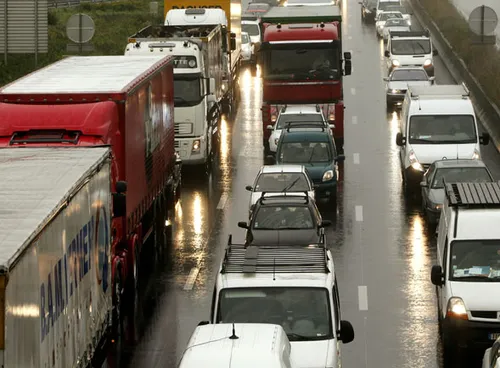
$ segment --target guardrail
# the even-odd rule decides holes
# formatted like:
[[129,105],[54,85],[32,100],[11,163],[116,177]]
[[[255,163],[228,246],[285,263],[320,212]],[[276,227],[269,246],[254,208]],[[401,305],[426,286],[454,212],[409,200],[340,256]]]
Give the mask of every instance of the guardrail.
[[74,7],[84,3],[99,3],[117,1],[115,0],[48,0],[48,8],[50,9],[57,8]]
[[438,27],[419,0],[408,0],[409,3],[413,10],[414,14],[423,28],[429,29],[433,43],[439,51],[441,58],[453,77],[458,83],[465,82],[471,93],[471,99],[474,103],[476,108],[476,113],[490,136],[498,151],[500,152],[500,109],[487,95],[478,81],[468,69],[465,63],[454,50],[452,46],[441,32]]

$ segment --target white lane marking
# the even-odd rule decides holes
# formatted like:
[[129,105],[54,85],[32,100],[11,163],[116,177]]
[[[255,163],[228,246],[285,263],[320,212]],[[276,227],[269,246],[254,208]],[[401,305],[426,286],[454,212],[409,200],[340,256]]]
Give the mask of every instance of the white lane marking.
[[348,40],[351,40],[352,38],[352,36],[348,36]]
[[352,95],[356,95],[356,91],[355,88],[351,88],[351,93]]
[[217,206],[218,211],[219,210],[224,208],[226,204],[228,197],[227,193],[223,193],[220,198],[219,202]]
[[192,290],[194,286],[197,276],[200,270],[196,267],[193,267],[191,270],[189,275],[184,286],[184,290],[187,291]]
[[359,205],[355,206],[355,217],[357,222],[362,222],[363,220],[363,206]]
[[358,124],[358,120],[357,116],[353,116],[352,119],[352,124]]
[[362,311],[367,311],[368,309],[368,301],[367,290],[367,286],[358,286],[358,292],[359,310]]
[[359,153],[355,153],[354,152],[353,157],[354,164],[360,164],[360,155]]

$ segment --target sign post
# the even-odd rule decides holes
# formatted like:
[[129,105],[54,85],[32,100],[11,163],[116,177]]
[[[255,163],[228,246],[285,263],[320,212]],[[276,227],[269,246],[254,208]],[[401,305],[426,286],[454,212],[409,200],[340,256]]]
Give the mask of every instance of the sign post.
[[469,24],[469,28],[472,33],[471,35],[472,43],[477,44],[496,44],[496,37],[494,32],[498,24],[498,17],[495,11],[490,7],[483,5],[482,6],[476,7],[470,14],[468,22]]

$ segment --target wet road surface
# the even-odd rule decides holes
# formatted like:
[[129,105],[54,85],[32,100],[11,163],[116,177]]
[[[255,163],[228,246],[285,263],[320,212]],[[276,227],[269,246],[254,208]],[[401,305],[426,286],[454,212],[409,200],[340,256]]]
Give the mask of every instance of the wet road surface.
[[[432,368],[441,366],[434,289],[430,281],[430,269],[435,257],[434,235],[428,233],[418,204],[407,203],[401,192],[401,178],[395,140],[398,118],[397,113],[386,113],[383,78],[386,74],[383,43],[377,39],[373,24],[363,25],[360,16],[360,6],[356,0],[344,0],[342,11],[344,18],[344,50],[353,52],[353,74],[345,78],[345,148],[344,181],[340,186],[340,197],[337,214],[324,205],[319,205],[324,217],[333,221],[333,226],[327,229],[327,239],[334,256],[342,306],[342,318],[352,322],[356,335],[354,342],[343,346],[343,366],[348,367],[407,367]],[[235,121],[223,120],[220,153],[211,177],[206,181],[194,171],[183,173],[182,198],[176,209],[175,240],[168,267],[151,281],[154,295],[152,314],[141,342],[133,351],[130,367],[173,367],[177,365],[190,336],[199,321],[208,320],[215,278],[229,233],[235,241],[243,241],[244,230],[237,227],[237,222],[247,219],[248,194],[244,185],[252,184],[256,173],[263,163],[261,140],[261,80],[248,69],[241,73],[242,98]],[[483,159],[496,177],[500,179],[500,156],[492,145],[482,148]],[[455,83],[438,56],[435,62],[437,84]],[[470,367],[480,367],[480,362],[476,360]]]

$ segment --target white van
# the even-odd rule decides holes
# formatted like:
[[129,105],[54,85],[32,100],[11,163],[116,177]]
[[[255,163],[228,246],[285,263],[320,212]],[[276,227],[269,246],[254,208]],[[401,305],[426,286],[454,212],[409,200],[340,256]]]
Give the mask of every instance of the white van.
[[449,85],[415,86],[409,84],[403,103],[396,142],[400,149],[400,162],[405,190],[420,192],[420,183],[424,173],[434,161],[446,159],[480,159],[480,144],[488,144],[490,136],[486,133],[479,135],[476,117],[468,89],[463,85]]
[[500,183],[445,183],[446,196],[437,231],[437,265],[432,267],[431,280],[437,289],[438,320],[442,337],[445,366],[455,367],[452,361],[458,354],[456,350],[463,348],[489,348],[500,335],[500,226]]
[[341,357],[340,342],[349,343],[354,339],[354,331],[350,322],[341,320],[340,300],[332,255],[324,244],[297,246],[247,246],[232,243],[232,236],[229,240],[214,289],[211,314],[212,323],[264,323],[279,324],[284,328],[292,347],[292,356],[298,368],[325,367],[341,367]]
[[281,326],[270,324],[208,324],[198,326],[193,333],[183,354],[178,368],[219,368],[223,367],[232,368],[297,368],[291,357],[291,346],[286,334]]
[[375,16],[377,19],[381,12],[392,10],[391,9],[391,7],[397,6],[401,6],[402,5],[401,0],[377,0],[376,12]]

